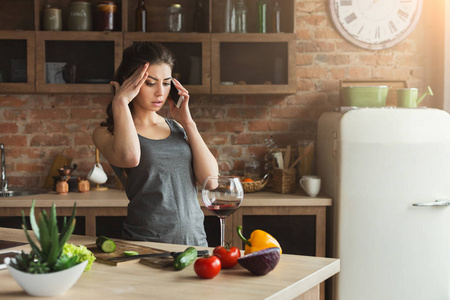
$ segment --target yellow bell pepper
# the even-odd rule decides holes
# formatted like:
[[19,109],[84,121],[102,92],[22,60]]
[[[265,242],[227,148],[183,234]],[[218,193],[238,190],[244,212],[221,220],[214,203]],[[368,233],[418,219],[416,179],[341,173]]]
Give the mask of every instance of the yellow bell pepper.
[[270,234],[262,230],[254,230],[251,234],[250,238],[246,239],[242,234],[242,226],[238,225],[237,228],[237,232],[239,236],[245,244],[245,250],[244,255],[254,252],[273,247],[278,247],[280,250],[280,255],[282,252],[281,247],[277,240]]

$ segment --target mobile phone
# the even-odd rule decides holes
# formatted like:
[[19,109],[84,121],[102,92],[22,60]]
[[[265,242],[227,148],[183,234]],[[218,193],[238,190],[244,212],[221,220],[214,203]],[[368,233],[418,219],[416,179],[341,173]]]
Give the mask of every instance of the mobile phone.
[[179,95],[178,92],[178,91],[173,82],[172,80],[171,83],[171,88],[169,94],[169,96],[172,100],[178,109],[181,105],[184,99],[184,97]]

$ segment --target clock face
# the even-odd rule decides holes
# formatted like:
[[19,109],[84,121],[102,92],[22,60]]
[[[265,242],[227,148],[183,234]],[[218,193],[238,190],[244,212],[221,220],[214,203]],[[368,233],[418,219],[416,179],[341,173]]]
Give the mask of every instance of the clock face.
[[358,46],[367,49],[378,50],[394,46],[408,36],[414,29],[418,22],[422,7],[422,0],[330,0],[330,5],[331,17],[338,31],[348,40]]

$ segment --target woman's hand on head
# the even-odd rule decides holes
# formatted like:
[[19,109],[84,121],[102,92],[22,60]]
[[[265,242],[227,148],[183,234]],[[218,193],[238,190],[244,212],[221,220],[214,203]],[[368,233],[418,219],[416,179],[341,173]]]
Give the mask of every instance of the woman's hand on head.
[[139,94],[141,86],[143,85],[146,80],[148,76],[147,70],[150,64],[146,63],[140,67],[129,77],[124,81],[122,85],[115,81],[111,81],[110,83],[115,88],[115,92],[114,99],[124,99],[129,103]]
[[190,97],[188,91],[183,87],[179,81],[173,78],[174,83],[179,92],[179,95],[183,97],[183,101],[180,107],[178,109],[172,100],[167,101],[169,102],[170,110],[171,114],[175,121],[179,123],[183,126],[184,126],[193,120],[190,113],[188,103],[189,105],[189,99]]

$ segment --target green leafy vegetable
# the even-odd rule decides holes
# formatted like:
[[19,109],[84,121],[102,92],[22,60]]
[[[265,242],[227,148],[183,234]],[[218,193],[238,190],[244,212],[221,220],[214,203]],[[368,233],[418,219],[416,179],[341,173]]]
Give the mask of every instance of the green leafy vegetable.
[[70,257],[75,257],[76,259],[76,263],[80,263],[88,259],[88,263],[85,269],[85,271],[87,271],[91,269],[92,264],[95,260],[96,259],[93,253],[84,246],[83,245],[77,246],[70,244],[66,243],[64,246],[62,253],[67,256]]

